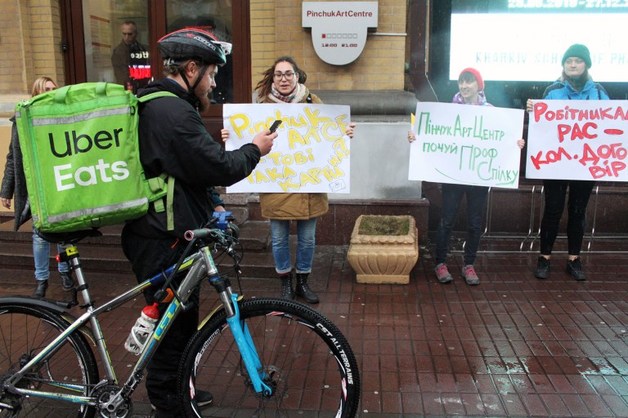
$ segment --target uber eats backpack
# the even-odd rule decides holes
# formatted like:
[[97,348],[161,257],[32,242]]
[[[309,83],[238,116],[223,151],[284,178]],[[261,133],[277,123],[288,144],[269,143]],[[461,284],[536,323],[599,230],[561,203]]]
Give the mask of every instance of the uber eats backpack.
[[146,179],[139,157],[138,128],[138,105],[158,97],[176,96],[168,92],[158,92],[138,98],[119,84],[101,82],[70,85],[34,97],[18,104],[16,108],[16,121],[34,227],[43,232],[68,232],[116,224],[145,215],[152,202],[157,212],[168,210],[168,228],[173,230],[172,201],[175,179],[164,176]]

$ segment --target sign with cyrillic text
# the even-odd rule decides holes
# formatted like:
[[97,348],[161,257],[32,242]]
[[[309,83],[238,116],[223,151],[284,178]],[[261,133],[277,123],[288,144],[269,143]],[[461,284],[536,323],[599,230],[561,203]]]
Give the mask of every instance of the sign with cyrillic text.
[[277,130],[278,135],[269,154],[263,157],[250,176],[227,189],[228,193],[256,192],[293,193],[319,192],[332,193],[350,193],[350,141],[345,132],[350,122],[350,107],[342,105],[304,104],[224,104],[223,109],[223,125],[230,133],[225,145],[227,151],[240,148],[243,144],[251,142],[256,133],[267,130],[276,119],[282,121]]
[[417,140],[410,144],[409,180],[420,180],[443,183],[459,184],[506,188],[518,188],[521,151],[516,142],[522,138],[524,110],[499,108],[490,106],[478,106],[443,103],[418,102],[414,130]]
[[622,182],[628,181],[627,159],[628,155],[628,101],[606,100],[554,100],[542,101],[535,101],[529,120],[526,171],[526,178],[583,180]]

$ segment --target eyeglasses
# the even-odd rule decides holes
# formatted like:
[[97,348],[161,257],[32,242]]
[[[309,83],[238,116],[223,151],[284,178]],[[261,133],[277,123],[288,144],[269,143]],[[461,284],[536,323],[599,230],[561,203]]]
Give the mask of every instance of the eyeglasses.
[[281,80],[284,76],[288,81],[292,80],[295,74],[294,72],[290,71],[283,73],[279,72],[275,72],[274,75],[274,79],[277,80]]

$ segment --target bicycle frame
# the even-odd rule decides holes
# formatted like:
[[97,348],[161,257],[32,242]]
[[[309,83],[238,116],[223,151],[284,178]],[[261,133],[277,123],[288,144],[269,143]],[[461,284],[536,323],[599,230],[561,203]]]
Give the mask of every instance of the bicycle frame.
[[[141,381],[146,367],[174,320],[184,307],[195,288],[206,278],[216,290],[228,317],[227,321],[232,332],[254,390],[266,396],[270,396],[274,390],[264,382],[265,375],[256,349],[248,329],[241,321],[238,305],[238,295],[232,291],[229,281],[220,277],[209,247],[205,245],[181,262],[178,272],[189,270],[143,349],[127,380],[102,408],[113,411],[132,394]],[[165,271],[139,284],[96,308],[92,302],[81,266],[77,247],[72,244],[66,248],[64,252],[77,279],[79,292],[86,308],[86,312],[71,323],[69,327],[44,348],[18,371],[6,382],[5,387],[11,392],[24,396],[40,397],[93,406],[97,405],[97,399],[92,396],[71,395],[16,387],[17,383],[28,371],[54,354],[68,336],[90,323],[93,340],[105,369],[105,377],[96,385],[118,382],[109,354],[103,333],[97,317],[102,313],[111,311],[139,295],[149,287],[162,285],[177,266],[172,266]],[[58,384],[65,389],[79,391],[83,388],[77,385]]]

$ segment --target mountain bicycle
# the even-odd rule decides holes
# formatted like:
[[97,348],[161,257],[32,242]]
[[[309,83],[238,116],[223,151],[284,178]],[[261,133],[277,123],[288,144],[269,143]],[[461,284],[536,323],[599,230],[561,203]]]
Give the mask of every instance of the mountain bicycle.
[[[72,302],[61,302],[22,296],[0,297],[0,417],[16,417],[63,416],[123,418],[132,416],[132,394],[142,380],[147,365],[173,320],[188,304],[190,295],[206,280],[218,293],[219,305],[203,319],[180,360],[177,393],[184,416],[193,417],[291,417],[352,417],[356,415],[360,391],[360,380],[356,359],[347,340],[331,321],[316,311],[298,302],[273,298],[244,299],[232,289],[231,279],[219,273],[216,260],[226,255],[232,259],[236,279],[240,282],[241,247],[236,224],[216,219],[205,228],[189,231],[184,235],[188,243],[184,254],[175,265],[98,306],[92,301],[76,245],[83,237],[101,235],[97,230],[63,234],[62,242],[66,247],[59,257],[68,261],[77,283]],[[127,379],[121,384],[116,376],[98,317],[133,299],[153,285],[166,294],[167,308],[143,348]],[[212,405],[201,408],[193,399],[199,390],[211,392],[214,399]],[[171,280],[178,271],[186,274],[177,289],[172,289]],[[77,294],[81,299],[80,307],[86,311],[77,318],[69,310],[78,303]],[[94,350],[98,353],[105,373],[101,380]]]

